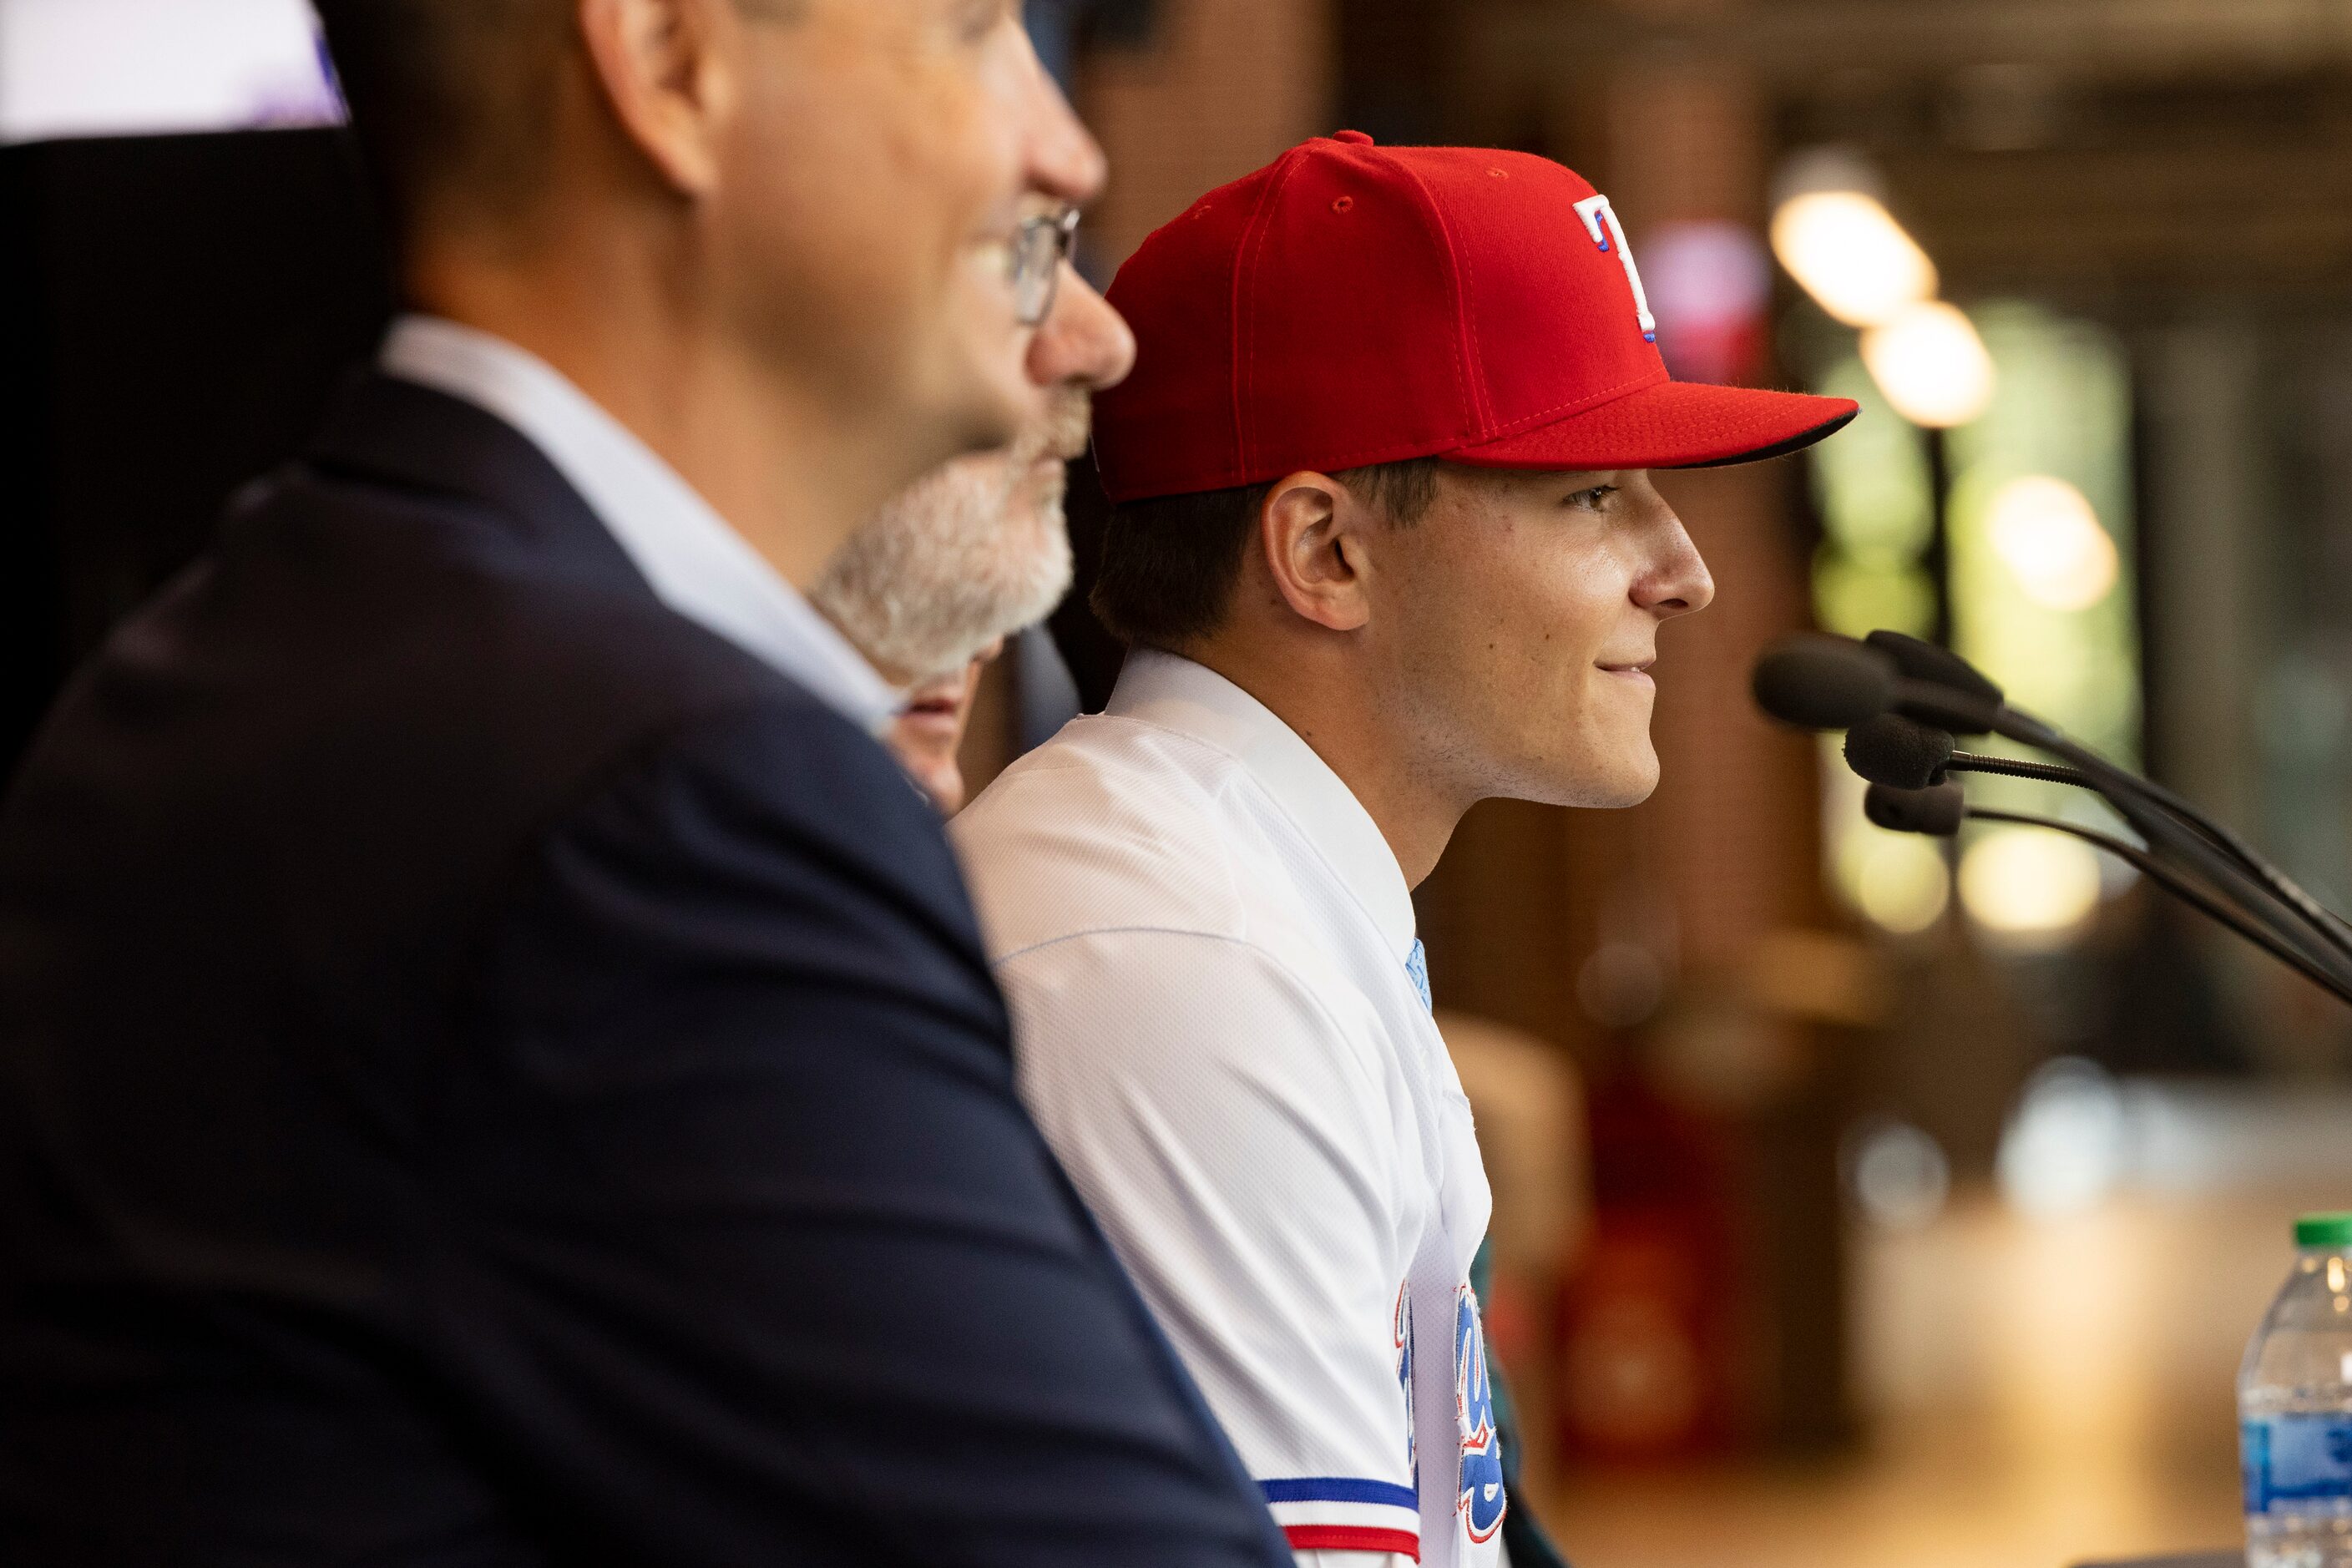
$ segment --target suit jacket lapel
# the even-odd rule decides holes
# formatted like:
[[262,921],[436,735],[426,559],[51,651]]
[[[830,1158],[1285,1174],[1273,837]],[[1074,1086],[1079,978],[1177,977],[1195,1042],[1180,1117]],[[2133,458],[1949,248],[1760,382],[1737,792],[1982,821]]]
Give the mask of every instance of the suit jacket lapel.
[[338,393],[305,455],[313,468],[388,487],[473,500],[500,512],[530,543],[562,554],[570,569],[614,574],[650,595],[653,589],[585,500],[530,440],[496,416],[459,398],[372,370],[355,377]]

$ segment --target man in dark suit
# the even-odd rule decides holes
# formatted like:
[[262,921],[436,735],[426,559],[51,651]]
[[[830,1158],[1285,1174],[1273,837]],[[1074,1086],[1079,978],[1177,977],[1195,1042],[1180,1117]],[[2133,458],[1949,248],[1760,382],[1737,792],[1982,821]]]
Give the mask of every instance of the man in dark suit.
[[948,454],[1008,435],[1053,379],[1113,380],[1122,363],[1052,363],[1038,268],[1059,268],[1057,203],[1088,195],[1101,165],[998,0],[328,0],[323,8],[361,132],[399,216],[410,315],[332,412],[307,457],[244,497],[201,563],[123,628],[59,703],[0,815],[0,1563],[44,1564],[1277,1564],[1283,1548],[1227,1447],[1014,1098],[1005,1017],[936,818],[872,737],[891,700],[795,592],[873,505]]

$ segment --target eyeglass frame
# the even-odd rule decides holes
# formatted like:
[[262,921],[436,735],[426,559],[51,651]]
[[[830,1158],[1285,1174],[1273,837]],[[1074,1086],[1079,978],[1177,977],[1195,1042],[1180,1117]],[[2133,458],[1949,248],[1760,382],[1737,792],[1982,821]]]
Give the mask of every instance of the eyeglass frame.
[[1082,214],[1076,205],[1066,204],[1056,212],[1027,218],[1017,226],[1009,252],[1008,276],[1013,291],[1016,320],[1023,328],[1041,327],[1049,317],[1057,297],[1063,263],[1070,259]]

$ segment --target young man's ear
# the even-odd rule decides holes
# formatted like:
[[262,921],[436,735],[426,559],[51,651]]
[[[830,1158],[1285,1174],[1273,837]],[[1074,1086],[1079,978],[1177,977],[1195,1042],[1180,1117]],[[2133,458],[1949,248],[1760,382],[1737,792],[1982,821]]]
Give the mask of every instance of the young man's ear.
[[1338,480],[1320,473],[1300,472],[1281,479],[1270,490],[1260,514],[1259,543],[1276,591],[1294,614],[1318,626],[1341,633],[1360,629],[1370,620],[1370,607],[1362,575],[1366,563],[1359,532],[1363,510]]

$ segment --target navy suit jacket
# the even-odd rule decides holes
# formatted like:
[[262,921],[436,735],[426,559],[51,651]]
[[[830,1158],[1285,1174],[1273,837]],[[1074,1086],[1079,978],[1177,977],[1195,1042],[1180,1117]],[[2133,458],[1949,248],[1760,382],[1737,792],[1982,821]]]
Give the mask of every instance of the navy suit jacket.
[[307,458],[243,497],[202,563],[119,633],[53,714],[0,815],[0,1560],[11,1566],[240,1564],[1287,1564],[1265,1508],[1015,1098],[1006,1017],[940,824],[877,742],[761,662],[665,608],[580,498],[517,432],[459,400],[374,375],[351,387]]

